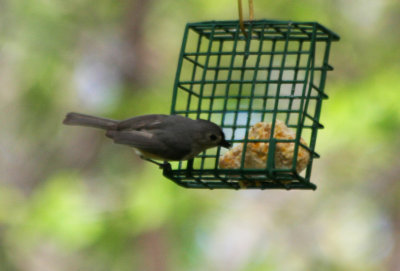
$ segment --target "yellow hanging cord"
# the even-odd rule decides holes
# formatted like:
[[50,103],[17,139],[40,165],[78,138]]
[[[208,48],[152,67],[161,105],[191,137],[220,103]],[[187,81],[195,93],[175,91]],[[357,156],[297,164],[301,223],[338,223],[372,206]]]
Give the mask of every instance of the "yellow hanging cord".
[[[240,28],[243,33],[247,39],[247,33],[245,30],[243,18],[243,14],[242,1],[240,0],[238,0],[239,19]],[[254,19],[254,9],[253,0],[248,0],[249,4],[249,19],[252,20]]]
[[254,20],[254,9],[253,0],[248,0],[249,4],[249,18],[250,20]]
[[241,0],[238,0],[238,4],[239,16],[239,20],[240,28],[243,34],[247,37],[247,35],[245,31],[243,20],[242,2]]

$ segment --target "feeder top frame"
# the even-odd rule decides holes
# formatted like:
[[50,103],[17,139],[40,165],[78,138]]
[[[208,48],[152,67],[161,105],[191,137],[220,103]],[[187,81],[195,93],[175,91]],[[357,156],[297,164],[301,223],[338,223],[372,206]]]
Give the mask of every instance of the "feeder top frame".
[[245,21],[243,26],[252,34],[246,37],[238,26],[240,21],[234,20],[230,20],[228,21],[208,21],[192,23],[188,23],[186,27],[192,29],[200,35],[207,37],[208,39],[212,36],[213,40],[236,40],[236,31],[240,31],[238,38],[240,40],[252,39],[261,40],[286,40],[289,33],[290,36],[290,40],[305,40],[328,41],[339,41],[341,37],[317,22],[298,22],[274,20],[259,20]]

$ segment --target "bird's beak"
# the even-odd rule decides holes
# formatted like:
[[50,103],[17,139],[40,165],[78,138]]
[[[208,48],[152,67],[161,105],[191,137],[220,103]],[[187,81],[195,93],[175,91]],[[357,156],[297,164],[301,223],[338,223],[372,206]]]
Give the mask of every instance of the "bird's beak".
[[220,146],[225,147],[223,148],[228,148],[228,150],[231,146],[231,144],[224,139],[223,138],[220,144]]

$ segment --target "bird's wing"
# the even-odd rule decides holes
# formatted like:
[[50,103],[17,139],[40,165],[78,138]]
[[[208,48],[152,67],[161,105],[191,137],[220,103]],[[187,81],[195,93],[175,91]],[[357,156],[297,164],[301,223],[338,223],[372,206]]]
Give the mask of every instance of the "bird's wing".
[[162,148],[166,147],[160,142],[154,141],[153,136],[153,135],[147,132],[141,131],[133,131],[135,130],[127,131],[122,131],[111,130],[107,131],[106,136],[111,138],[113,139],[115,143],[127,145],[137,148],[153,148],[153,146],[155,146],[154,148]]
[[149,114],[151,115],[147,115],[139,116],[124,120],[119,123],[117,127],[117,130],[139,130],[144,129],[148,130],[155,129],[162,127],[165,123],[164,124],[165,119],[169,118],[171,116],[167,115],[155,114]]
[[156,156],[163,158],[163,160],[180,160],[184,157],[190,153],[190,146],[182,144],[175,144],[171,145],[158,139],[158,137],[148,132],[142,131],[128,130],[120,131],[110,130],[105,134],[109,137],[113,139],[115,143],[120,144],[128,145],[138,149],[143,152]]

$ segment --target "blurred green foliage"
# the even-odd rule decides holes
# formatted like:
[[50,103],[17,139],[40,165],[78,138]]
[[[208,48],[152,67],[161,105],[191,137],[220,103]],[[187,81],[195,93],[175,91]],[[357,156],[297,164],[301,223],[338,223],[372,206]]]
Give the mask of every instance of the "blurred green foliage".
[[316,147],[323,157],[315,162],[312,179],[319,187],[316,192],[300,191],[204,191],[184,190],[162,177],[159,169],[142,161],[127,148],[111,144],[99,131],[61,126],[61,122],[66,111],[78,111],[121,119],[140,114],[169,112],[172,86],[185,22],[237,19],[236,1],[178,1],[134,0],[26,1],[18,0],[0,2],[0,124],[0,271],[71,270],[175,270],[364,270],[396,270],[400,264],[400,159],[398,153],[400,146],[400,47],[400,4],[397,0],[363,1],[254,1],[256,18],[318,21],[341,35],[341,41],[333,45],[330,62],[336,69],[328,75],[326,90],[331,98],[325,102],[322,112],[322,121],[326,128],[320,132]]

